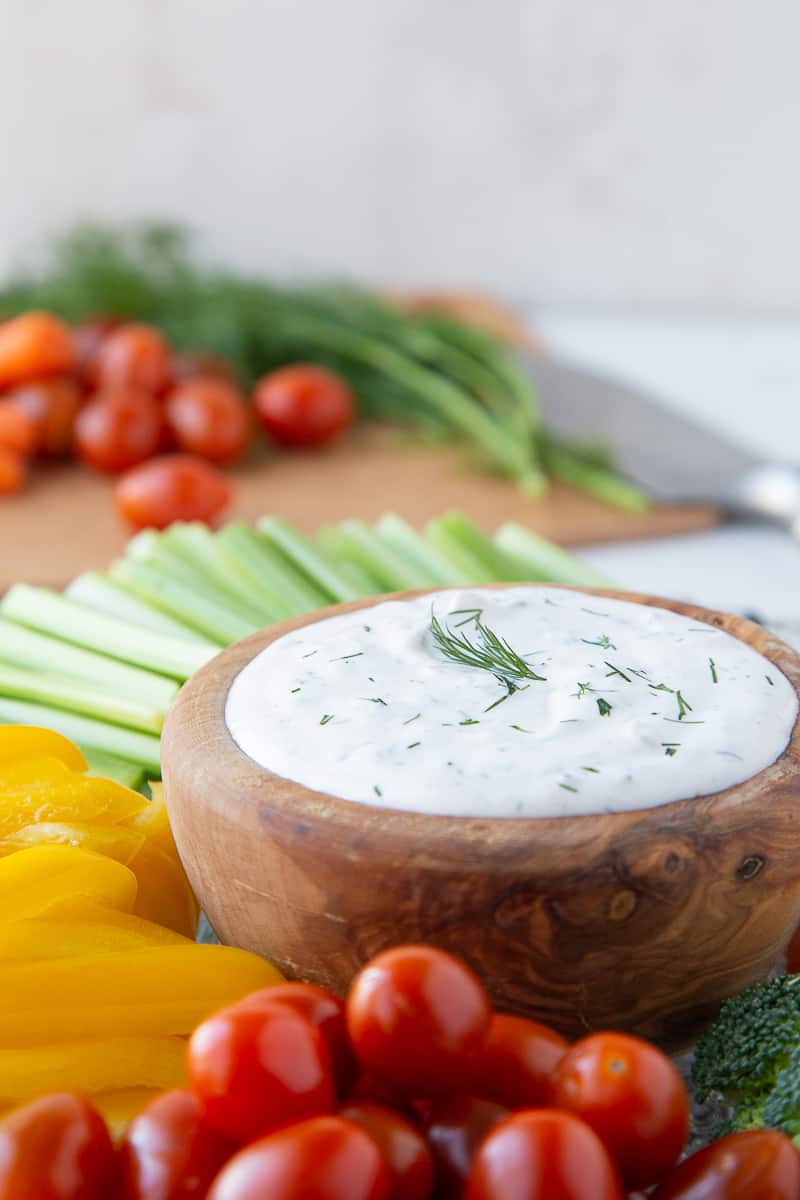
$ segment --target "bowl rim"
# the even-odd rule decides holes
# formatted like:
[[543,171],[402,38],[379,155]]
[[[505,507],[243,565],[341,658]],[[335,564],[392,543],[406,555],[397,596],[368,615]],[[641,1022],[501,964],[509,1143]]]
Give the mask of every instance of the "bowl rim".
[[[440,844],[444,834],[453,841],[454,854],[460,846],[475,854],[490,825],[495,842],[500,829],[506,830],[501,842],[510,847],[535,826],[541,842],[562,846],[567,842],[581,843],[596,835],[599,822],[619,830],[648,821],[656,826],[696,826],[698,819],[722,809],[762,800],[774,785],[777,789],[787,774],[800,775],[800,709],[785,749],[774,761],[745,781],[714,793],[701,794],[651,807],[623,811],[542,817],[459,816],[377,806],[317,791],[257,764],[234,741],[224,717],[229,690],[241,670],[267,646],[294,631],[346,613],[421,596],[462,591],[467,584],[384,593],[330,606],[270,625],[227,647],[186,682],[169,711],[162,735],[162,759],[167,785],[173,767],[194,772],[202,760],[205,803],[220,805],[234,782],[240,803],[261,802],[294,820],[323,818],[355,833],[405,840],[416,845],[428,834]],[[471,585],[480,590],[545,587],[661,608],[719,628],[754,648],[786,676],[800,701],[800,653],[758,623],[688,602],[615,589],[556,584],[545,581],[517,581]],[[214,753],[196,754],[185,742],[194,732],[212,745]]]

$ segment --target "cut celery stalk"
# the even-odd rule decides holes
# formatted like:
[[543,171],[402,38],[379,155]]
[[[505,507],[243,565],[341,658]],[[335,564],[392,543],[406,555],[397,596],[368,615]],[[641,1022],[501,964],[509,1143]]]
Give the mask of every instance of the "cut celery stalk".
[[273,515],[260,518],[257,523],[258,529],[292,561],[299,569],[328,594],[330,602],[342,602],[358,599],[362,593],[353,587],[341,572],[318,553],[312,542],[282,518]]
[[[174,594],[200,596],[219,609],[234,614],[257,629],[266,622],[261,612],[249,602],[222,586],[203,569],[191,564],[166,542],[164,536],[145,531],[151,536],[144,542],[141,534],[129,544],[125,556],[121,561],[135,568],[144,567],[157,574],[161,579],[175,584],[180,591]],[[176,611],[181,615],[186,609],[181,600]],[[157,603],[151,598],[149,603]]]
[[71,582],[64,591],[66,596],[85,607],[114,616],[160,633],[193,641],[200,640],[196,631],[144,603],[131,594],[119,588],[106,576],[98,572],[86,572]]
[[137,561],[117,560],[110,568],[109,574],[114,581],[149,603],[190,624],[205,636],[220,646],[230,644],[252,633],[259,627],[257,622],[246,620],[230,608],[175,578],[169,577],[150,565]]
[[457,586],[469,583],[468,577],[453,563],[428,542],[402,518],[389,512],[379,519],[374,528],[376,534],[384,544],[392,548],[397,553],[414,561],[429,573],[435,584],[442,586]]
[[358,591],[360,596],[366,596],[379,594],[386,590],[385,586],[362,564],[348,557],[343,557],[338,537],[338,532],[335,526],[322,526],[313,542],[321,557],[337,570],[350,585]]
[[138,764],[154,778],[160,778],[159,738],[54,708],[19,700],[13,700],[0,697],[0,723],[15,723],[40,726],[52,729],[73,741],[81,747],[102,751]]
[[84,747],[83,752],[89,767],[89,774],[99,777],[111,779],[133,790],[140,790],[146,781],[147,772],[141,765],[95,749]]
[[0,604],[0,613],[13,621],[135,665],[183,680],[211,659],[218,651],[217,646],[171,638],[87,609],[48,589],[17,583],[6,594]]
[[47,673],[51,672],[86,683],[94,687],[103,687],[112,695],[121,695],[165,711],[178,691],[178,685],[173,679],[138,668],[36,631],[0,617],[0,662],[37,672]]
[[234,522],[224,526],[216,536],[244,576],[268,596],[273,596],[285,603],[292,615],[314,610],[329,603],[329,596],[299,573],[292,563],[266,537],[242,522]]
[[184,560],[195,572],[210,584],[223,596],[230,596],[241,608],[243,615],[251,616],[260,626],[291,616],[291,609],[274,596],[254,588],[252,584],[240,571],[237,564],[217,537],[204,525],[198,522],[174,524],[161,535],[162,543],[169,552]]
[[451,510],[441,515],[437,520],[440,529],[446,532],[455,544],[459,546],[484,566],[491,580],[496,582],[513,581],[526,578],[525,574],[520,574],[519,566],[487,537],[477,525],[461,511]]
[[163,709],[159,709],[117,694],[112,695],[105,687],[47,673],[35,672],[0,663],[0,696],[45,704],[149,733],[160,733],[165,713]]
[[326,544],[339,552],[343,559],[352,559],[379,580],[382,590],[397,591],[430,587],[436,584],[436,579],[414,561],[382,543],[375,533],[360,520],[347,520],[337,526],[325,527]]
[[442,518],[435,518],[426,525],[424,532],[425,538],[461,572],[470,585],[497,582],[497,577],[479,557],[461,543],[442,522]]
[[528,571],[526,578],[582,586],[615,587],[613,582],[569,552],[516,523],[510,522],[503,525],[496,533],[494,539],[496,545]]

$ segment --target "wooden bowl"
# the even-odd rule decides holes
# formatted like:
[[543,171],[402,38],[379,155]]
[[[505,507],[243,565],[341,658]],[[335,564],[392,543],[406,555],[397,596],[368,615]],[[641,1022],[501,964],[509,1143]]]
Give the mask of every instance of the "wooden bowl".
[[[674,1049],[689,1043],[726,998],[767,974],[779,962],[800,915],[800,720],[783,755],[751,780],[716,794],[633,812],[554,818],[464,818],[381,809],[315,792],[262,769],[240,751],[227,732],[223,713],[230,684],[250,659],[282,635],[324,617],[381,603],[382,596],[277,624],[225,650],[185,686],[168,716],[163,738],[164,791],[179,851],[202,906],[221,940],[262,953],[287,974],[343,991],[361,964],[388,945],[411,941],[435,943],[460,955],[481,975],[498,1008],[543,1020],[570,1036],[605,1027],[630,1031]],[[800,656],[764,629],[743,619],[653,597],[592,590],[591,595],[607,595],[671,610],[720,628],[766,655],[800,690]]]

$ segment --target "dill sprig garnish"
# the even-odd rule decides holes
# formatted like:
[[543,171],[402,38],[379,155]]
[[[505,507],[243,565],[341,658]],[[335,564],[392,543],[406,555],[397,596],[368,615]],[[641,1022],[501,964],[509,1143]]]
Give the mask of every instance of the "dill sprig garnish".
[[600,697],[596,702],[600,715],[605,717],[610,715],[613,706],[607,702],[604,698]]
[[490,672],[507,691],[505,699],[521,689],[519,685],[522,681],[545,681],[521,655],[510,646],[506,639],[500,637],[481,621],[481,610],[470,610],[473,614],[468,620],[473,620],[478,639],[473,641],[466,633],[457,633],[442,624],[432,612],[430,628],[434,644],[443,656],[453,663]]
[[612,649],[616,650],[617,646],[611,642],[607,634],[601,634],[597,640],[591,640],[583,638],[580,639],[583,644],[594,645],[604,649]]

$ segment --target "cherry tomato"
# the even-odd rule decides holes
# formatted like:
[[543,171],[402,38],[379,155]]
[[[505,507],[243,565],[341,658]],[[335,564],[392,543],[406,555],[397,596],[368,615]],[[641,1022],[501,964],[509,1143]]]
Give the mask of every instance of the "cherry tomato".
[[662,1178],[679,1157],[688,1134],[689,1102],[686,1087],[674,1066],[662,1052],[647,1042],[624,1034],[602,1033],[583,1038],[565,1054],[553,1074],[554,1102],[558,1107],[570,1110],[587,1122],[604,1142],[617,1162],[626,1185],[631,1188],[652,1184]]
[[254,395],[255,408],[265,430],[276,442],[288,446],[307,446],[323,444],[348,427],[355,419],[356,405],[355,396],[347,383],[331,371],[314,365],[295,364],[281,368],[266,375],[256,384]]
[[113,1146],[106,1125],[98,1113],[80,1096],[64,1093],[44,1096],[15,1110],[0,1121],[0,1200],[111,1200],[115,1163]]
[[141,323],[128,323],[115,328],[101,343],[95,356],[92,381],[100,388],[127,386],[139,387],[153,395],[161,395],[171,382],[171,356],[166,341],[158,330],[149,325]]
[[205,1120],[200,1100],[187,1090],[174,1090],[155,1097],[128,1125],[118,1149],[120,1200],[201,1200],[217,1175],[236,1147],[210,1128]]
[[483,1046],[491,1016],[488,998],[479,980],[465,964],[448,954],[430,946],[411,946],[397,947],[377,955],[356,977],[347,1000],[347,1019],[351,1042],[361,1065],[418,1096],[456,1090],[468,1075],[471,1057]]
[[471,1086],[474,1092],[512,1109],[552,1104],[552,1089],[551,1078],[555,1067],[569,1048],[567,1041],[549,1027],[527,1019],[504,1014],[495,1014],[492,1018],[485,1044],[476,1057]]
[[191,352],[172,356],[171,373],[174,383],[181,383],[190,379],[202,378],[223,380],[230,383],[236,383],[234,372],[225,360],[217,355],[195,352]]
[[248,413],[242,394],[234,385],[223,380],[199,378],[182,383],[169,394],[166,409],[167,422],[179,449],[221,464],[231,462],[241,456],[248,443],[250,427]]
[[418,1102],[409,1097],[407,1092],[402,1091],[385,1079],[370,1072],[361,1072],[347,1097],[348,1103],[375,1103],[395,1110],[412,1119],[416,1119]]
[[282,1003],[288,1005],[317,1027],[328,1045],[335,1072],[339,1095],[347,1095],[354,1084],[358,1073],[358,1066],[350,1046],[346,1022],[345,1007],[343,1001],[329,991],[311,984],[289,983],[267,988],[246,997],[240,1004],[245,1007],[260,1007],[264,1004]]
[[37,442],[37,428],[32,418],[20,408],[5,402],[0,402],[0,447],[13,451],[26,457],[34,452]]
[[571,1114],[551,1109],[521,1111],[507,1118],[488,1134],[475,1152],[464,1194],[465,1200],[623,1200],[624,1195],[616,1167],[600,1139],[584,1122]]
[[126,473],[119,481],[115,490],[115,498],[119,512],[134,529],[150,527],[161,529],[176,521],[198,521],[212,523],[230,503],[232,496],[232,486],[217,469],[202,460],[184,455],[166,455],[154,459]]
[[208,1195],[208,1200],[360,1200],[388,1200],[390,1181],[389,1172],[375,1141],[360,1128],[338,1117],[328,1116],[306,1121],[281,1130],[250,1145],[236,1155],[221,1172]]
[[800,1156],[791,1141],[784,1135],[770,1129],[732,1134],[723,1138],[685,1160],[658,1187],[652,1195],[654,1200],[796,1200],[800,1193]]
[[468,1095],[446,1097],[434,1103],[425,1124],[428,1142],[434,1155],[438,1188],[442,1200],[460,1200],[474,1152],[488,1132],[509,1114],[507,1109],[488,1100]]
[[239,1141],[257,1137],[275,1127],[332,1111],[335,1101],[335,1082],[330,1053],[321,1032],[308,1020],[286,1004],[257,1007],[231,1006],[213,1015],[197,1027],[190,1040],[187,1061],[190,1086],[202,1101],[208,1122],[223,1135]]
[[70,333],[66,324],[53,315],[45,312],[32,311],[7,321],[0,325],[0,387],[65,373],[70,369],[74,361],[74,350]]
[[0,446],[0,496],[12,494],[20,490],[24,485],[27,473],[25,457],[12,449]]
[[139,388],[127,386],[100,392],[79,412],[75,422],[74,438],[76,454],[86,464],[101,472],[120,473],[152,457],[161,447],[164,431],[163,414],[151,395]]
[[376,1142],[389,1169],[391,1178],[389,1200],[429,1200],[433,1189],[434,1169],[431,1152],[419,1131],[407,1120],[387,1107],[371,1104],[349,1104],[339,1108],[339,1115],[365,1130]]
[[23,413],[35,428],[35,453],[46,458],[60,457],[68,453],[72,444],[75,421],[82,402],[81,390],[73,379],[52,379],[35,381],[16,387],[7,393],[5,402]]
[[97,316],[85,320],[75,325],[72,330],[72,336],[75,353],[75,369],[79,377],[86,382],[92,382],[96,373],[96,359],[100,348],[110,333],[120,326],[121,322],[118,318],[106,316]]

